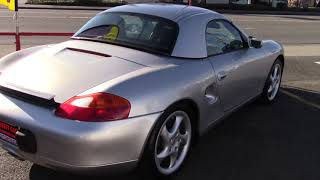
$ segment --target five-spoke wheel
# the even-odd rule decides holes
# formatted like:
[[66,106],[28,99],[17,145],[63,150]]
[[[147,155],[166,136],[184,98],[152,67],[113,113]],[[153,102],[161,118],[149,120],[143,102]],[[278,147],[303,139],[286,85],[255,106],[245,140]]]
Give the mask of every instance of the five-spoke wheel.
[[164,174],[168,175],[176,171],[180,167],[187,155],[188,151],[190,147],[192,130],[191,127],[191,123],[188,114],[182,111],[177,111],[168,116],[163,124],[158,134],[155,145],[155,159],[156,165],[159,171]]
[[276,96],[279,90],[280,86],[281,79],[282,75],[281,65],[279,64],[275,64],[275,65],[269,78],[270,78],[270,83],[271,81],[268,91],[268,97],[271,102]]
[[273,65],[267,79],[262,95],[262,100],[267,103],[272,102],[275,100],[280,88],[281,80],[282,79],[283,63],[282,64],[281,60],[277,59]]
[[150,178],[149,175],[153,177],[164,178],[164,179],[175,176],[181,169],[186,162],[187,158],[190,153],[193,142],[195,129],[193,128],[193,124],[195,120],[196,116],[193,109],[189,105],[182,103],[170,106],[161,116],[155,125],[149,138],[147,146],[145,150],[144,155],[140,164],[141,175]]

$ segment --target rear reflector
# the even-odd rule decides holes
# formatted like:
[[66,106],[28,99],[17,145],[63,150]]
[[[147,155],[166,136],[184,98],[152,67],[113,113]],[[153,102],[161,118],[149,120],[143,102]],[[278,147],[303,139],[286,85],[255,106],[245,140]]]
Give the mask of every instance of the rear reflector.
[[131,109],[131,105],[129,101],[122,97],[107,93],[96,93],[92,94],[83,96],[75,96],[59,106],[55,112],[55,115],[66,119],[83,121],[92,122],[99,122],[112,121],[124,119],[127,119],[129,115]]

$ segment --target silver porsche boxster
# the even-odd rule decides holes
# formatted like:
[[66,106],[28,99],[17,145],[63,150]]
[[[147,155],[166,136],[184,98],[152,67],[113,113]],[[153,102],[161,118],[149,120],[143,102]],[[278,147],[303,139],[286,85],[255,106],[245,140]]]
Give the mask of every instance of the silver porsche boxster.
[[206,9],[191,6],[167,4],[138,4],[115,7],[98,14],[86,24],[69,40],[59,44],[34,47],[10,54],[0,60],[0,143],[4,149],[17,158],[31,161],[36,164],[54,169],[82,173],[102,172],[107,173],[122,172],[137,169],[162,177],[172,176],[180,170],[187,158],[193,144],[206,130],[248,102],[258,98],[265,103],[272,103],[276,98],[279,90],[284,64],[284,52],[281,45],[271,40],[260,41],[247,35],[223,15]]

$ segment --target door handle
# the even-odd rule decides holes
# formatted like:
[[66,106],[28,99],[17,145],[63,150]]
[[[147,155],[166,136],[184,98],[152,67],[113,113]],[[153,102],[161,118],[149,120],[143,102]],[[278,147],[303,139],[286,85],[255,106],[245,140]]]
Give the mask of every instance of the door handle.
[[217,74],[217,76],[218,80],[221,81],[227,77],[227,73],[224,71],[220,72]]

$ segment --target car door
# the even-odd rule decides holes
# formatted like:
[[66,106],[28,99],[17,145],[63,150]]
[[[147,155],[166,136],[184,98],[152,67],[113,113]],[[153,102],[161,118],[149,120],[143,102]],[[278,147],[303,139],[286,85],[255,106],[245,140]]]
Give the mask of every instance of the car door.
[[245,102],[259,92],[258,84],[259,86],[257,75],[252,72],[252,68],[259,65],[256,64],[256,56],[254,56],[254,50],[250,49],[247,42],[246,44],[243,34],[232,24],[226,20],[214,20],[209,22],[207,26],[206,35],[208,58],[213,67],[215,73],[216,73],[218,81],[218,86],[220,98],[223,106],[224,111],[229,111]]

